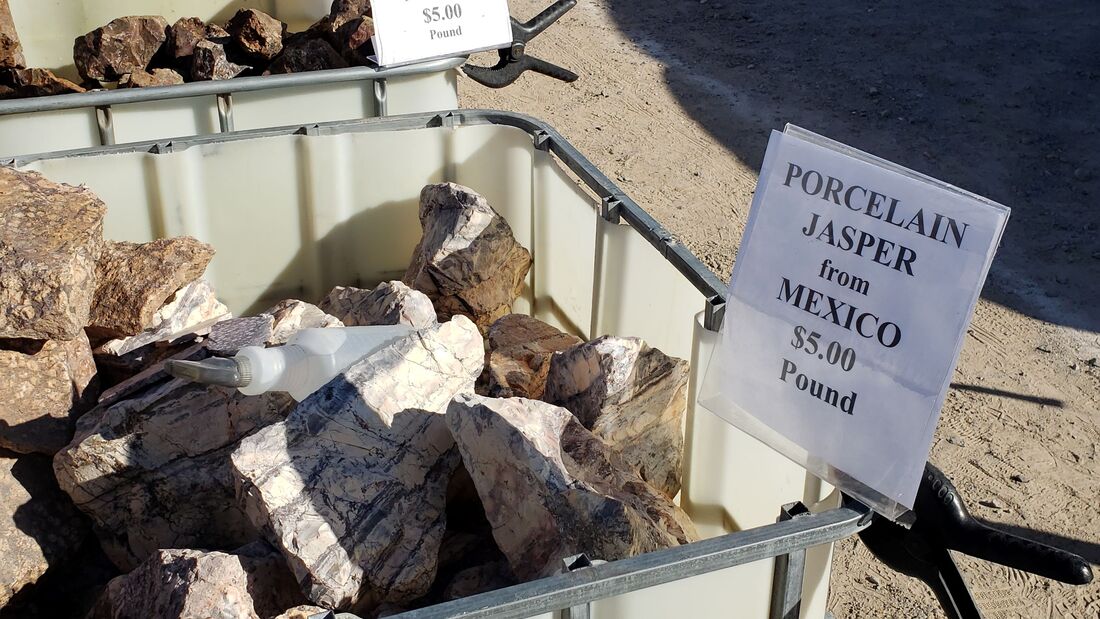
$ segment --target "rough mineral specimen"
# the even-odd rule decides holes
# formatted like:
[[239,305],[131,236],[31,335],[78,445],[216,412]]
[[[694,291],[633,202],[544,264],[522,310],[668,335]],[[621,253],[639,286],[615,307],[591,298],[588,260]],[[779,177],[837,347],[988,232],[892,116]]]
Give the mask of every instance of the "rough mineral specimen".
[[204,279],[199,279],[179,289],[154,315],[151,326],[135,336],[110,340],[96,348],[96,355],[122,356],[152,343],[169,341],[190,333],[205,334],[217,322],[231,318],[231,314],[228,308],[218,300],[212,286]]
[[310,600],[325,607],[367,612],[380,603],[410,601],[426,593],[435,575],[438,550],[445,526],[444,506],[448,482],[459,460],[441,413],[455,394],[471,390],[483,363],[483,343],[477,328],[463,316],[449,322],[409,334],[362,359],[298,405],[285,422],[273,425],[243,440],[231,459],[239,483],[238,495],[251,519],[283,553]]
[[262,542],[256,542],[238,549],[231,554],[196,550],[158,550],[132,572],[111,580],[88,619],[118,619],[140,617],[174,619],[201,618],[267,619],[302,601],[302,595],[279,554]]
[[0,99],[58,95],[85,92],[84,88],[68,80],[59,77],[49,70],[38,69],[0,68],[0,89],[6,89],[5,93],[0,91]]
[[520,294],[531,263],[531,255],[514,238],[507,222],[479,195],[469,188],[452,183],[427,185],[421,192],[419,214],[423,235],[413,254],[412,261],[403,279],[406,284],[423,292],[433,301],[439,320],[446,320],[455,315],[467,315],[484,331],[497,319],[511,312],[512,305]]
[[197,17],[185,17],[176,21],[170,28],[167,43],[168,56],[177,61],[187,59],[193,56],[196,45],[202,41],[207,40],[223,44],[227,42],[229,38],[228,32],[215,24],[207,24]]
[[265,13],[254,9],[240,9],[226,25],[226,30],[230,35],[234,44],[249,57],[261,61],[269,61],[279,54],[283,47],[283,35],[286,28],[285,24]]
[[301,605],[288,609],[273,619],[310,619],[319,614],[325,614],[327,610],[320,607],[309,605]]
[[340,319],[347,326],[362,326],[406,324],[418,328],[425,328],[437,323],[435,309],[426,295],[398,281],[382,282],[371,291],[352,287],[335,287],[319,305],[322,310]]
[[87,188],[54,183],[37,173],[20,171],[0,166],[0,338],[19,338],[71,340],[78,337],[89,322],[90,310],[96,285],[96,263],[103,249],[102,224],[107,207]]
[[207,348],[210,352],[224,356],[233,356],[242,348],[247,346],[262,345],[271,340],[274,330],[274,317],[269,314],[262,314],[258,316],[242,317],[220,322],[213,326],[207,341]]
[[265,343],[269,345],[285,344],[298,330],[309,328],[332,328],[345,326],[339,319],[324,312],[318,307],[300,300],[289,299],[281,302],[264,313],[273,317],[273,326],[272,331]]
[[0,609],[26,586],[35,583],[50,567],[70,561],[88,532],[87,524],[59,488],[51,473],[49,459],[41,456],[24,456],[17,459],[0,457],[0,546],[3,550],[3,559],[0,563]]
[[686,361],[670,357],[648,346],[641,339],[606,336],[553,355],[542,400],[567,408],[589,429],[623,457],[650,484],[670,497],[675,496],[680,487],[683,450],[683,425],[689,369]]
[[299,37],[285,41],[282,52],[273,60],[264,74],[284,74],[346,68],[348,64],[341,55],[325,39],[309,37]]
[[0,0],[0,68],[6,68],[10,67],[21,68],[26,66],[26,62],[10,9],[8,0]]
[[488,395],[495,397],[520,397],[538,400],[542,397],[553,353],[567,349],[584,342],[580,338],[562,332],[555,328],[532,317],[513,313],[493,323],[488,332],[487,342],[489,351],[489,378]]
[[595,559],[614,560],[693,541],[699,537],[686,513],[639,478],[613,451],[579,424],[569,411],[543,402],[519,398],[495,399],[472,395],[458,395],[447,410],[446,419],[481,498],[495,538],[518,578],[530,579],[555,573],[563,558],[583,551]]
[[108,242],[97,264],[97,286],[90,324],[93,333],[110,337],[132,336],[154,326],[157,313],[178,290],[201,277],[214,253],[214,248],[191,237],[180,237],[158,240],[142,244],[123,242]]
[[39,453],[52,455],[69,443],[72,437],[76,418],[93,405],[97,390],[94,382],[97,372],[88,340],[82,332],[77,338],[69,341],[47,340],[0,340],[0,447],[21,453]]
[[123,77],[119,84],[119,88],[140,88],[184,84],[183,76],[171,69],[161,68],[156,68],[149,71],[136,71]]
[[208,40],[204,40],[195,44],[192,58],[191,71],[191,76],[194,81],[217,80],[224,80],[233,78],[251,67],[235,64],[227,59],[224,45]]
[[366,65],[369,61],[369,57],[374,54],[372,39],[375,33],[373,18],[364,16],[350,20],[337,29],[333,37],[338,44],[336,48],[351,65]]
[[160,16],[131,16],[119,18],[76,39],[74,46],[74,60],[78,71],[85,80],[117,81],[127,74],[147,69],[152,60],[166,40],[169,27],[167,22]]

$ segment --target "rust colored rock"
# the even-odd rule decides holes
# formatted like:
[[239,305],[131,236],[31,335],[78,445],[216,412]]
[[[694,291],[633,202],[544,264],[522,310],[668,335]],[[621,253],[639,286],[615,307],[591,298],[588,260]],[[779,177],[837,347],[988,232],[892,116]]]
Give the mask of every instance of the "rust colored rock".
[[426,328],[436,323],[436,312],[430,300],[422,293],[412,289],[400,281],[389,281],[380,284],[371,290],[340,286],[333,289],[319,306],[324,311],[340,319],[347,326],[368,326],[405,324],[418,328]]
[[159,550],[132,572],[111,580],[88,619],[167,618],[177,619],[202,618],[266,619],[276,615],[289,606],[304,601],[291,574],[278,554],[264,542],[255,542],[238,549],[231,554],[196,550]]
[[299,73],[313,71],[346,68],[348,64],[341,55],[325,39],[301,37],[286,43],[282,51],[270,64],[264,74],[280,74]]
[[580,338],[563,332],[530,316],[513,314],[504,317],[493,323],[488,332],[487,342],[489,353],[488,370],[489,374],[488,395],[495,397],[521,397],[540,400],[544,391],[553,353],[567,349],[584,342]]
[[26,66],[26,61],[10,9],[8,0],[0,0],[0,68],[21,68]]
[[97,265],[97,285],[89,328],[95,334],[109,337],[132,336],[154,326],[157,313],[180,289],[201,277],[214,253],[214,248],[191,237],[178,237],[141,244],[125,242],[108,242]]
[[169,26],[165,19],[159,16],[131,16],[119,18],[76,39],[74,46],[74,60],[78,71],[85,80],[117,81],[127,74],[146,69],[167,39]]
[[209,40],[205,40],[195,44],[191,67],[191,78],[196,81],[223,80],[234,78],[250,68],[249,66],[236,64],[228,60],[225,50],[224,45]]
[[167,41],[167,52],[169,57],[175,60],[183,60],[191,57],[194,53],[195,48],[201,41],[208,40],[223,44],[228,41],[229,35],[226,30],[215,24],[207,24],[197,17],[185,17],[178,20],[171,26]]
[[243,9],[238,11],[226,26],[226,30],[229,34],[234,45],[250,58],[262,61],[270,61],[283,50],[283,38],[286,28],[285,24],[265,13],[254,9]]
[[86,92],[83,87],[63,78],[59,77],[47,69],[32,69],[0,68],[0,89],[6,89],[6,92],[0,92],[0,99],[10,99]]
[[183,76],[171,69],[157,68],[150,71],[137,71],[123,77],[119,84],[119,88],[141,88],[184,84]]
[[419,217],[424,234],[414,251],[411,263],[403,279],[406,284],[425,293],[433,302],[440,322],[456,315],[464,315],[472,319],[484,333],[496,319],[510,313],[513,305],[520,294],[531,265],[531,254],[516,241],[508,224],[489,204],[484,198],[468,188],[451,182],[425,186],[421,192]]
[[[0,563],[0,608],[5,607],[12,598],[27,586],[35,583],[50,567],[62,565],[74,559],[81,543],[88,535],[88,525],[65,494],[60,491],[53,477],[48,458],[40,456],[24,456],[17,459],[0,458],[0,547],[3,551],[3,559]],[[3,609],[12,616],[21,616],[18,609],[10,606]]]
[[555,574],[564,558],[584,551],[591,557],[611,561],[694,541],[699,537],[691,520],[676,504],[641,480],[628,464],[581,425],[569,411],[543,402],[521,398],[499,399],[464,394],[456,396],[447,410],[446,420],[480,496],[495,539],[517,577],[525,580]]
[[672,497],[679,491],[684,444],[682,429],[686,410],[686,397],[689,368],[686,361],[668,356],[639,339],[606,336],[553,355],[542,400],[567,408],[590,430],[620,455],[653,487]]
[[75,419],[93,405],[97,391],[94,381],[97,373],[88,339],[82,334],[70,341],[46,340],[0,340],[0,447],[20,453],[37,453],[53,455],[72,439]]
[[369,57],[374,54],[372,39],[375,33],[373,18],[364,16],[352,19],[336,30],[334,34],[334,39],[337,43],[336,48],[348,62],[354,65],[366,65],[369,61]]
[[96,264],[103,249],[102,228],[106,207],[89,189],[51,182],[36,172],[20,171],[0,166],[0,338],[17,338],[70,340],[79,337],[89,320],[96,284]]
[[273,619],[312,619],[315,615],[324,614],[328,611],[320,607],[309,605],[301,605],[288,609]]

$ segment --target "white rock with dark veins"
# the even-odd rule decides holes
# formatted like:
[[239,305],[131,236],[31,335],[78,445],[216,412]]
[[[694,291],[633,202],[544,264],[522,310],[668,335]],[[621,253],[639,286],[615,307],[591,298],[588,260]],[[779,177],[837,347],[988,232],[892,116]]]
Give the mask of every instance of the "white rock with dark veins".
[[233,454],[233,467],[239,483],[238,495],[251,519],[282,552],[311,601],[325,607],[366,612],[384,602],[402,603],[426,594],[435,575],[438,550],[445,526],[445,503],[447,484],[459,460],[442,414],[453,395],[471,390],[483,364],[483,343],[477,328],[463,316],[449,322],[412,333],[363,358],[298,405],[285,422],[272,425],[244,440]]
[[451,404],[445,417],[478,491],[497,542],[517,577],[525,580],[555,574],[564,558],[584,551],[590,557],[611,561],[696,540],[698,536],[688,516],[666,497],[650,487],[615,453],[583,427],[569,411],[543,402],[521,398],[497,399],[473,395],[459,395]]
[[606,336],[552,355],[542,400],[567,408],[589,429],[621,455],[649,484],[673,498],[680,489],[684,443],[683,432],[689,365],[686,361],[665,355],[660,350],[651,348],[641,339]]
[[437,322],[435,310],[430,300],[424,293],[410,288],[400,281],[389,281],[380,284],[371,290],[340,286],[333,289],[320,304],[321,309],[343,321],[346,326],[370,326],[406,324],[418,329],[429,327]]

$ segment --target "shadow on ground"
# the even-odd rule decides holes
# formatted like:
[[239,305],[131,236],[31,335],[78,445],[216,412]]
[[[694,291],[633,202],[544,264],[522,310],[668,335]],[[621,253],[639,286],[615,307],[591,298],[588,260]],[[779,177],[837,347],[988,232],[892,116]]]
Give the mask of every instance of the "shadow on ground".
[[1095,121],[1100,117],[1100,3],[1090,0],[1042,4],[1013,0],[1009,2],[782,2],[775,0],[708,0],[673,3],[655,0],[607,0],[619,28],[664,67],[668,85],[686,111],[751,168],[759,168],[769,132],[791,122],[998,201],[1014,208],[1006,236],[984,294],[988,299],[1044,321],[1100,333],[1100,312],[1092,307],[1100,298],[1100,132]]

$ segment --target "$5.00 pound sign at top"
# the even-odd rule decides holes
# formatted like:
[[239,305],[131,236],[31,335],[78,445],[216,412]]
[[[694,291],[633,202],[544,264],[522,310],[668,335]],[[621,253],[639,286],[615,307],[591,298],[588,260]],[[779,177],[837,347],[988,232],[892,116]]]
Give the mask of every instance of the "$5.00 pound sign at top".
[[462,16],[462,8],[460,4],[456,3],[441,7],[437,7],[424,8],[422,12],[425,24],[449,20],[457,19]]

